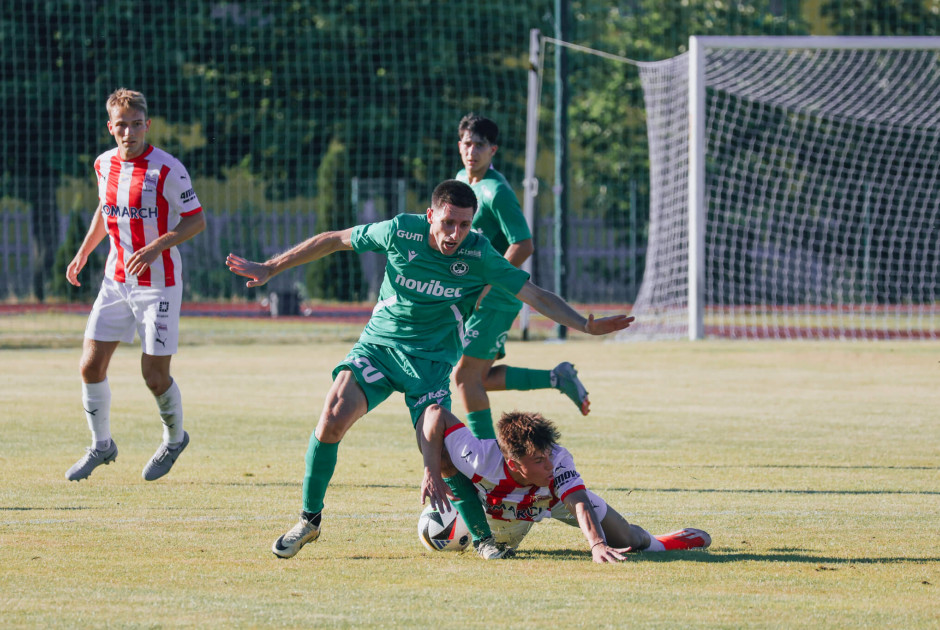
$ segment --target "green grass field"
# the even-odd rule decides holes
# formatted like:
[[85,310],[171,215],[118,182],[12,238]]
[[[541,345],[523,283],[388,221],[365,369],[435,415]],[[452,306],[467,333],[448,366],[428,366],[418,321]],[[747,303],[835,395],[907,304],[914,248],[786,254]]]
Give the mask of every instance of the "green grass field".
[[81,407],[78,365],[83,317],[67,316],[56,322],[0,320],[0,606],[0,628],[93,627],[358,627],[475,628],[512,626],[686,628],[937,628],[940,624],[940,473],[940,343],[726,342],[620,344],[577,339],[564,343],[510,343],[511,364],[547,368],[564,359],[575,362],[592,396],[592,414],[584,419],[557,391],[493,393],[493,409],[534,408],[556,420],[586,482],[624,515],[657,534],[690,525],[710,531],[714,546],[706,551],[637,555],[620,565],[594,565],[579,530],[550,522],[537,526],[511,561],[484,562],[472,554],[431,554],[416,537],[421,460],[401,397],[392,398],[355,426],[340,447],[339,462],[327,499],[322,537],[291,560],[278,560],[268,551],[273,540],[297,520],[305,448],[330,382],[329,373],[355,337],[356,327],[190,318],[173,372],[181,386],[192,443],[167,478],[147,484],[140,471],[160,441],[161,429],[154,402],[139,377],[139,349],[129,345],[118,350],[110,370],[113,434],[121,450],[117,461],[78,484],[65,481],[64,474],[90,440]]

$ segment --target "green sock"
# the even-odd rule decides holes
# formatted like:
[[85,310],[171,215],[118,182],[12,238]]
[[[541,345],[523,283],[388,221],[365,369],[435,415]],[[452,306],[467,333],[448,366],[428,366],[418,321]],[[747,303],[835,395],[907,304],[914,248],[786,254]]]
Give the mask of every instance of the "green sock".
[[460,473],[452,477],[443,479],[451,489],[456,498],[452,502],[471,533],[474,541],[480,540],[491,535],[491,531],[487,522],[484,510],[474,487],[468,478]]
[[521,391],[551,388],[551,371],[530,369],[507,366],[505,373],[505,384],[507,390],[514,390]]
[[322,511],[325,493],[334,472],[337,460],[338,443],[321,443],[312,432],[305,460],[306,467],[303,485],[303,511],[311,513],[316,513]]
[[468,412],[466,419],[468,427],[476,438],[481,439],[495,439],[496,437],[490,408],[478,411]]

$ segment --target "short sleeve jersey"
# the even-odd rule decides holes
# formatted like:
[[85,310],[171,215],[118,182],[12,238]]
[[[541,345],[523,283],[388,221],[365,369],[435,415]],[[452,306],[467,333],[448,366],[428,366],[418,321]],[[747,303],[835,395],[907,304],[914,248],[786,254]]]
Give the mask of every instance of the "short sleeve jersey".
[[100,207],[110,240],[110,250],[105,269],[105,275],[116,282],[152,287],[168,287],[182,282],[180,254],[175,246],[163,251],[147,270],[136,276],[125,273],[125,262],[138,250],[165,234],[179,223],[181,217],[200,213],[202,209],[185,168],[174,156],[151,145],[143,154],[131,160],[121,160],[117,147],[98,156],[94,164],[98,185]]
[[[478,205],[472,224],[473,229],[487,237],[498,252],[504,255],[510,245],[531,238],[531,233],[515,193],[504,176],[490,167],[483,179],[470,185],[477,197]],[[522,303],[512,294],[494,289],[485,297],[481,307],[504,311],[517,311]],[[455,178],[469,184],[466,169],[462,169]]]
[[430,226],[424,214],[403,214],[386,221],[357,226],[353,229],[351,241],[355,252],[375,251],[386,254],[386,268],[377,303],[359,341],[392,347],[411,355],[456,364],[463,351],[464,323],[471,312],[483,287],[489,283],[515,295],[528,280],[529,274],[515,267],[496,251],[484,236],[471,231],[454,255],[447,256],[429,246]]
[[585,484],[576,469],[570,452],[557,444],[552,447],[551,458],[554,466],[553,479],[548,487],[526,486],[519,485],[511,476],[505,460],[495,439],[477,439],[464,424],[458,424],[445,431],[445,446],[455,467],[472,481],[488,515],[493,519],[509,521],[520,520],[537,522],[545,518],[550,518],[552,509],[572,492],[586,489]]

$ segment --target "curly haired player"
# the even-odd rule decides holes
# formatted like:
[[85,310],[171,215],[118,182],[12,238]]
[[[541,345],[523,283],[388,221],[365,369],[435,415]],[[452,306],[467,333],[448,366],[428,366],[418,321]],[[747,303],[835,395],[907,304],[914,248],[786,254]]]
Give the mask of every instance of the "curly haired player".
[[452,467],[469,477],[475,486],[497,545],[510,550],[517,548],[534,523],[549,518],[580,528],[589,545],[594,563],[621,562],[626,552],[637,551],[655,552],[709,547],[711,537],[702,530],[688,528],[656,537],[641,527],[630,523],[602,499],[586,488],[569,451],[558,444],[559,433],[552,423],[537,413],[516,412],[503,414],[497,425],[497,439],[477,439],[472,432],[455,418],[436,417],[424,423],[426,446],[423,452],[425,467],[425,479],[422,485],[422,502],[429,498],[436,509],[445,511],[450,507],[434,489],[433,480]]

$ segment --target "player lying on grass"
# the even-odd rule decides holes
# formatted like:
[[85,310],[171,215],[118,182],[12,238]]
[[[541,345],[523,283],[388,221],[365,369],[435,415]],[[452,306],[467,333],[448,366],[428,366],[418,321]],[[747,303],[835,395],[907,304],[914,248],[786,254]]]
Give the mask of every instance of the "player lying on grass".
[[[303,508],[299,522],[273,543],[272,552],[287,559],[319,536],[324,495],[335,469],[339,442],[355,422],[395,392],[403,392],[421,449],[422,424],[430,417],[451,417],[450,373],[462,354],[464,324],[485,285],[491,284],[504,289],[555,321],[588,334],[605,334],[626,328],[634,318],[621,315],[598,319],[582,317],[561,298],[530,283],[528,273],[513,266],[493,248],[485,237],[470,230],[477,203],[473,190],[465,183],[450,179],[435,187],[430,208],[423,214],[402,214],[389,220],[320,234],[263,263],[249,261],[230,253],[225,262],[234,273],[250,278],[247,287],[260,286],[281,271],[345,250],[382,252],[386,257],[385,275],[376,306],[356,345],[333,371],[333,381],[317,425],[309,441],[303,485]],[[467,505],[458,509],[473,536],[478,553],[487,560],[502,557],[504,552],[494,545],[482,508],[468,479],[457,473],[442,482],[435,496],[446,495],[445,482]]]
[[587,489],[575,467],[571,454],[557,443],[560,436],[555,426],[537,413],[512,412],[503,414],[497,425],[497,439],[478,439],[454,416],[429,416],[423,427],[426,445],[423,451],[425,478],[422,484],[421,501],[428,499],[438,511],[450,509],[439,480],[442,473],[452,475],[458,470],[471,479],[486,510],[488,521],[497,545],[506,550],[516,549],[534,523],[550,517],[580,528],[590,547],[594,563],[622,562],[625,553],[636,551],[654,552],[709,547],[711,537],[702,530],[687,528],[665,535],[653,536],[644,529],[628,522],[602,499]]

